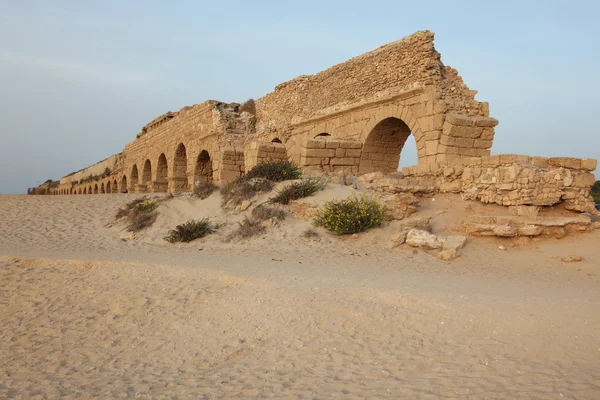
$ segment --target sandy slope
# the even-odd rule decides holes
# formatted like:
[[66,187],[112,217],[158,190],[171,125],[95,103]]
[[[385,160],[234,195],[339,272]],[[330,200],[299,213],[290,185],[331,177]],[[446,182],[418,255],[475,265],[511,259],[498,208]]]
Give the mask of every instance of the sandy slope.
[[[308,398],[600,398],[600,263],[595,259],[600,232],[500,251],[496,241],[470,242],[464,256],[451,264],[409,249],[392,250],[371,244],[382,240],[376,232],[357,238],[307,240],[300,236],[309,224],[291,218],[261,238],[241,243],[222,243],[231,225],[212,238],[181,246],[167,245],[160,239],[172,224],[205,214],[222,218],[216,197],[201,202],[182,197],[163,204],[157,225],[135,242],[119,241],[121,226],[109,226],[118,206],[132,199],[134,195],[88,196],[0,196],[0,269],[0,398],[233,398],[237,397]],[[563,264],[559,258],[572,253],[583,255],[583,263]]]

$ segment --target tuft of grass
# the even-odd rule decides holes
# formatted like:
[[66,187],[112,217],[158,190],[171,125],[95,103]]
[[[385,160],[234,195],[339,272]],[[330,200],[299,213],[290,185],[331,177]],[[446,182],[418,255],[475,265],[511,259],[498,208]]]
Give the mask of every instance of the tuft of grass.
[[318,210],[313,222],[315,226],[320,226],[324,227],[330,231],[341,235],[362,232],[372,228],[380,226],[385,216],[386,208],[376,200],[365,197],[358,198],[353,196],[343,200],[326,202],[323,208]]
[[308,239],[315,239],[320,237],[318,233],[313,229],[311,229],[309,228],[302,233],[302,237]]
[[141,197],[131,201],[122,208],[119,209],[116,215],[116,219],[127,218],[128,222],[127,230],[131,232],[136,232],[148,228],[155,222],[158,215],[156,211],[159,205],[159,201],[151,200],[145,197]]
[[248,200],[256,196],[257,194],[270,191],[273,187],[273,183],[269,180],[258,178],[249,180],[238,178],[238,179],[221,188],[222,200],[222,206],[229,205],[237,206],[245,200]]
[[164,239],[170,243],[181,242],[189,242],[203,237],[214,232],[219,227],[211,222],[209,218],[205,218],[201,220],[191,220],[181,225],[177,225],[175,229],[170,231]]
[[327,180],[322,178],[309,178],[299,182],[295,182],[286,186],[281,190],[277,192],[276,196],[270,199],[271,202],[287,205],[290,201],[311,196],[318,191],[324,189],[327,184]]
[[261,204],[253,209],[251,214],[256,220],[263,221],[271,219],[281,220],[285,219],[286,214],[285,211],[279,208],[273,207],[263,204]]
[[214,191],[218,189],[218,187],[212,182],[203,182],[197,185],[194,185],[194,188],[193,193],[199,198],[203,200],[209,197]]
[[269,181],[278,182],[286,180],[300,179],[302,173],[300,168],[290,161],[284,160],[279,161],[272,161],[262,162],[258,164],[251,169],[246,174],[241,177],[241,179],[246,180],[257,178],[261,178],[269,180]]
[[238,229],[229,235],[228,240],[236,239],[245,239],[262,234],[266,231],[265,226],[259,220],[246,218],[240,223]]

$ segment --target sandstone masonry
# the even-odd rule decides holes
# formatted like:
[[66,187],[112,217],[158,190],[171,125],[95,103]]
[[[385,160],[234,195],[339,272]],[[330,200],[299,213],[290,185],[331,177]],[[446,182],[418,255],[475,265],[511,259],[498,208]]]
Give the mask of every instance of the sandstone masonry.
[[61,179],[59,185],[48,190],[51,194],[85,194],[131,192],[190,192],[198,182],[212,181],[221,184],[231,181],[261,161],[287,159],[303,167],[306,172],[331,173],[342,171],[356,175],[378,172],[391,173],[397,171],[402,149],[409,135],[413,135],[418,149],[418,166],[403,169],[404,179],[393,178],[399,186],[461,193],[466,198],[506,205],[551,205],[563,201],[568,209],[591,212],[593,205],[588,191],[592,184],[596,161],[570,158],[548,158],[490,154],[498,120],[490,117],[488,103],[475,101],[476,92],[465,85],[456,70],[443,65],[433,43],[434,35],[428,31],[422,31],[310,76],[302,76],[280,85],[249,108],[236,103],[228,104],[213,100],[162,115],[144,126],[133,141],[127,144],[122,152]]

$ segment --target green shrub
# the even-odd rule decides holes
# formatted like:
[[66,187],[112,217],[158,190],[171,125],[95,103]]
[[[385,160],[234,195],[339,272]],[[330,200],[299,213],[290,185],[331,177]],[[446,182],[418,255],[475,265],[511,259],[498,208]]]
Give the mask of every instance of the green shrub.
[[175,229],[170,231],[165,238],[165,240],[171,243],[180,242],[189,242],[203,237],[214,232],[219,227],[210,222],[209,218],[205,218],[201,220],[191,220],[181,225],[177,225]]
[[247,180],[255,178],[263,178],[274,182],[278,182],[286,180],[291,180],[300,178],[301,174],[301,169],[291,162],[286,160],[284,161],[268,161],[259,163],[244,175],[240,178],[243,180]]
[[591,190],[591,194],[596,204],[600,204],[600,181],[596,181],[592,187]]
[[238,179],[221,188],[222,200],[222,205],[224,206],[229,204],[235,206],[241,204],[244,200],[248,200],[256,196],[257,194],[270,191],[273,187],[273,183],[271,181],[264,179],[253,179],[249,180],[238,178]]
[[194,188],[193,193],[199,198],[203,200],[204,199],[208,198],[217,188],[217,186],[212,182],[203,182],[196,185],[194,185]]
[[326,202],[323,208],[318,211],[313,222],[316,226],[320,226],[324,227],[330,231],[340,234],[351,234],[361,232],[371,228],[380,226],[385,216],[386,208],[376,200],[364,197],[358,198],[353,196],[343,200]]
[[275,207],[271,207],[264,204],[261,204],[253,209],[251,215],[257,220],[263,221],[273,218],[277,220],[281,220],[285,219],[286,214],[284,210]]
[[287,204],[291,201],[310,196],[320,190],[324,189],[327,184],[327,180],[322,178],[309,178],[286,186],[281,190],[277,192],[276,196],[270,199],[272,203]]
[[266,230],[265,226],[263,226],[261,222],[255,219],[250,219],[246,217],[243,221],[239,223],[238,229],[229,235],[228,240],[237,239],[244,239],[258,235],[263,234]]
[[247,112],[253,115],[256,115],[256,108],[255,101],[251,98],[250,97],[245,103],[240,106],[239,111],[241,113],[243,112]]

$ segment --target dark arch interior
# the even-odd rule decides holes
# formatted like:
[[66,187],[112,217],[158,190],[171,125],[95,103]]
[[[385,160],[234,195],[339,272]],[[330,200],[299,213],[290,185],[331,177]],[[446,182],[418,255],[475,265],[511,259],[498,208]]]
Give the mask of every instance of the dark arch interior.
[[365,141],[361,155],[359,169],[359,173],[366,173],[379,171],[384,172],[392,172],[397,171],[400,159],[400,154],[408,137],[411,133],[410,128],[401,119],[390,117],[379,122],[372,130]]
[[275,138],[270,142],[275,143],[282,143],[282,142],[279,138]]
[[113,189],[112,187],[113,193],[118,193],[118,183],[116,179],[113,182]]
[[168,166],[166,157],[163,152],[159,157],[157,165],[157,181],[160,182],[167,182]]
[[126,193],[128,192],[127,185],[127,179],[125,175],[124,175],[121,181],[121,193]]
[[142,184],[146,184],[152,180],[151,165],[151,163],[149,159],[147,159],[144,164],[142,175]]
[[199,155],[195,166],[194,175],[194,186],[198,183],[207,183],[213,181],[213,174],[212,161],[209,154],[205,149]]
[[323,137],[328,137],[332,136],[328,133],[321,133],[317,135],[316,134],[315,138],[321,137],[325,138]]
[[173,171],[173,177],[178,178],[187,178],[187,160],[186,149],[183,144],[179,144],[176,150],[174,158]]
[[138,180],[139,178],[138,173],[138,169],[136,164],[134,164],[132,168],[131,178],[131,182],[130,185],[133,186],[138,184]]
[[112,193],[112,190],[111,183],[109,180],[106,185],[106,193]]

